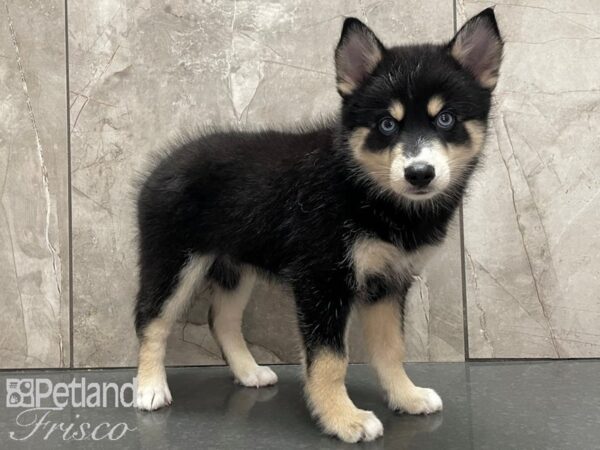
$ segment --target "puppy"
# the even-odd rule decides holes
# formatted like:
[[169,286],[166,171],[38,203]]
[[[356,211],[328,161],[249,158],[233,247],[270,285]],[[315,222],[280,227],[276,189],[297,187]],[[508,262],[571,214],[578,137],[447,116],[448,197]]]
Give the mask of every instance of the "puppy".
[[164,366],[165,346],[171,327],[200,285],[208,286],[212,294],[209,325],[236,380],[244,386],[257,387],[275,384],[278,376],[269,368],[257,365],[246,345],[241,331],[242,315],[257,275],[273,277],[292,286],[304,351],[307,403],[324,431],[347,442],[370,441],[383,434],[382,424],[372,412],[357,408],[347,394],[344,382],[348,363],[346,337],[348,317],[354,307],[358,311],[368,349],[391,408],[412,414],[427,414],[442,410],[442,401],[434,390],[415,386],[403,369],[404,348],[402,326],[405,297],[413,281],[442,243],[480,157],[488,124],[492,93],[498,78],[503,44],[492,9],[487,9],[466,23],[449,43],[386,47],[359,19],[346,18],[335,54],[337,89],[342,99],[339,113],[326,122],[289,131],[275,129],[257,132],[233,130],[214,131],[186,139],[160,160],[143,185],[138,200],[140,283],[134,322],[140,340],[137,403],[140,409],[154,410],[172,403]]

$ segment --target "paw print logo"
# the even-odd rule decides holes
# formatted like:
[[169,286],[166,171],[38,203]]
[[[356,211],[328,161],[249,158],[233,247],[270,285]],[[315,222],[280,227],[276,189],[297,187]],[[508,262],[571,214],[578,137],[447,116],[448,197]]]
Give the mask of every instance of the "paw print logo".
[[33,407],[35,403],[34,392],[34,386],[33,379],[16,379],[8,378],[6,381],[6,407]]

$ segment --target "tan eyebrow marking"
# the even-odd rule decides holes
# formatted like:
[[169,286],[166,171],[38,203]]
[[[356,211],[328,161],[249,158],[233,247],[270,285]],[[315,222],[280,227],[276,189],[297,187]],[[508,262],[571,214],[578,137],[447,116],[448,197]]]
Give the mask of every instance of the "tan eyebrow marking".
[[435,117],[442,109],[444,106],[444,102],[443,100],[440,96],[436,95],[432,97],[431,97],[427,105],[427,109],[428,113],[431,117]]
[[400,122],[403,119],[404,115],[404,108],[401,102],[394,100],[391,104],[389,108],[389,112],[394,119]]
[[343,94],[350,95],[356,87],[352,84],[348,82],[344,81],[340,81],[337,85],[339,91]]

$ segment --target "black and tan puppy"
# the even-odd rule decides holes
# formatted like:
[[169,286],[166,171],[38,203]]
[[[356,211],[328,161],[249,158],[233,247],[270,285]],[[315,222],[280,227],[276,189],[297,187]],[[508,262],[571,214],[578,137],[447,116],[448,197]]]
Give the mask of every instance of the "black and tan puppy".
[[292,285],[306,362],[306,395],[312,411],[326,432],[348,442],[374,439],[383,433],[382,424],[372,412],[356,408],[343,385],[349,357],[345,339],[350,311],[356,308],[363,326],[365,340],[391,408],[413,414],[428,414],[442,409],[442,401],[434,390],[415,386],[403,369],[402,315],[405,296],[414,278],[441,244],[477,163],[484,143],[493,90],[497,81],[503,46],[493,11],[489,8],[470,20],[449,43],[386,48],[368,27],[355,18],[346,19],[335,55],[337,88],[342,98],[340,112],[327,123],[289,131],[275,130],[258,132],[231,130],[212,132],[187,139],[161,160],[147,178],[138,199],[140,242],[140,283],[135,322],[140,342],[137,406],[150,411],[172,403],[163,363],[167,337],[173,324],[199,285],[205,284],[213,293],[210,315],[211,328],[238,383],[256,388],[277,382],[275,372],[257,364],[247,348],[241,332],[242,315],[257,275],[273,277]]

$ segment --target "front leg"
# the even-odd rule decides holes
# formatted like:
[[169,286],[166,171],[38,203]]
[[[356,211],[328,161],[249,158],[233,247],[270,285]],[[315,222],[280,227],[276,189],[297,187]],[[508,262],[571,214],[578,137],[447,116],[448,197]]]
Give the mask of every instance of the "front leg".
[[312,413],[318,420],[326,433],[336,436],[345,442],[372,441],[383,434],[383,426],[377,417],[370,411],[362,410],[356,407],[349,397],[345,385],[345,379],[348,362],[348,356],[345,339],[346,329],[350,308],[351,296],[342,294],[346,289],[341,287],[337,290],[330,287],[323,289],[309,283],[304,282],[302,286],[295,289],[300,329],[305,349],[306,376],[305,389],[307,401]]
[[429,414],[442,409],[442,400],[434,390],[415,386],[406,373],[403,366],[405,352],[402,325],[401,308],[397,299],[383,298],[371,303],[362,303],[359,307],[359,313],[372,363],[376,371],[387,396],[390,408],[411,414]]

